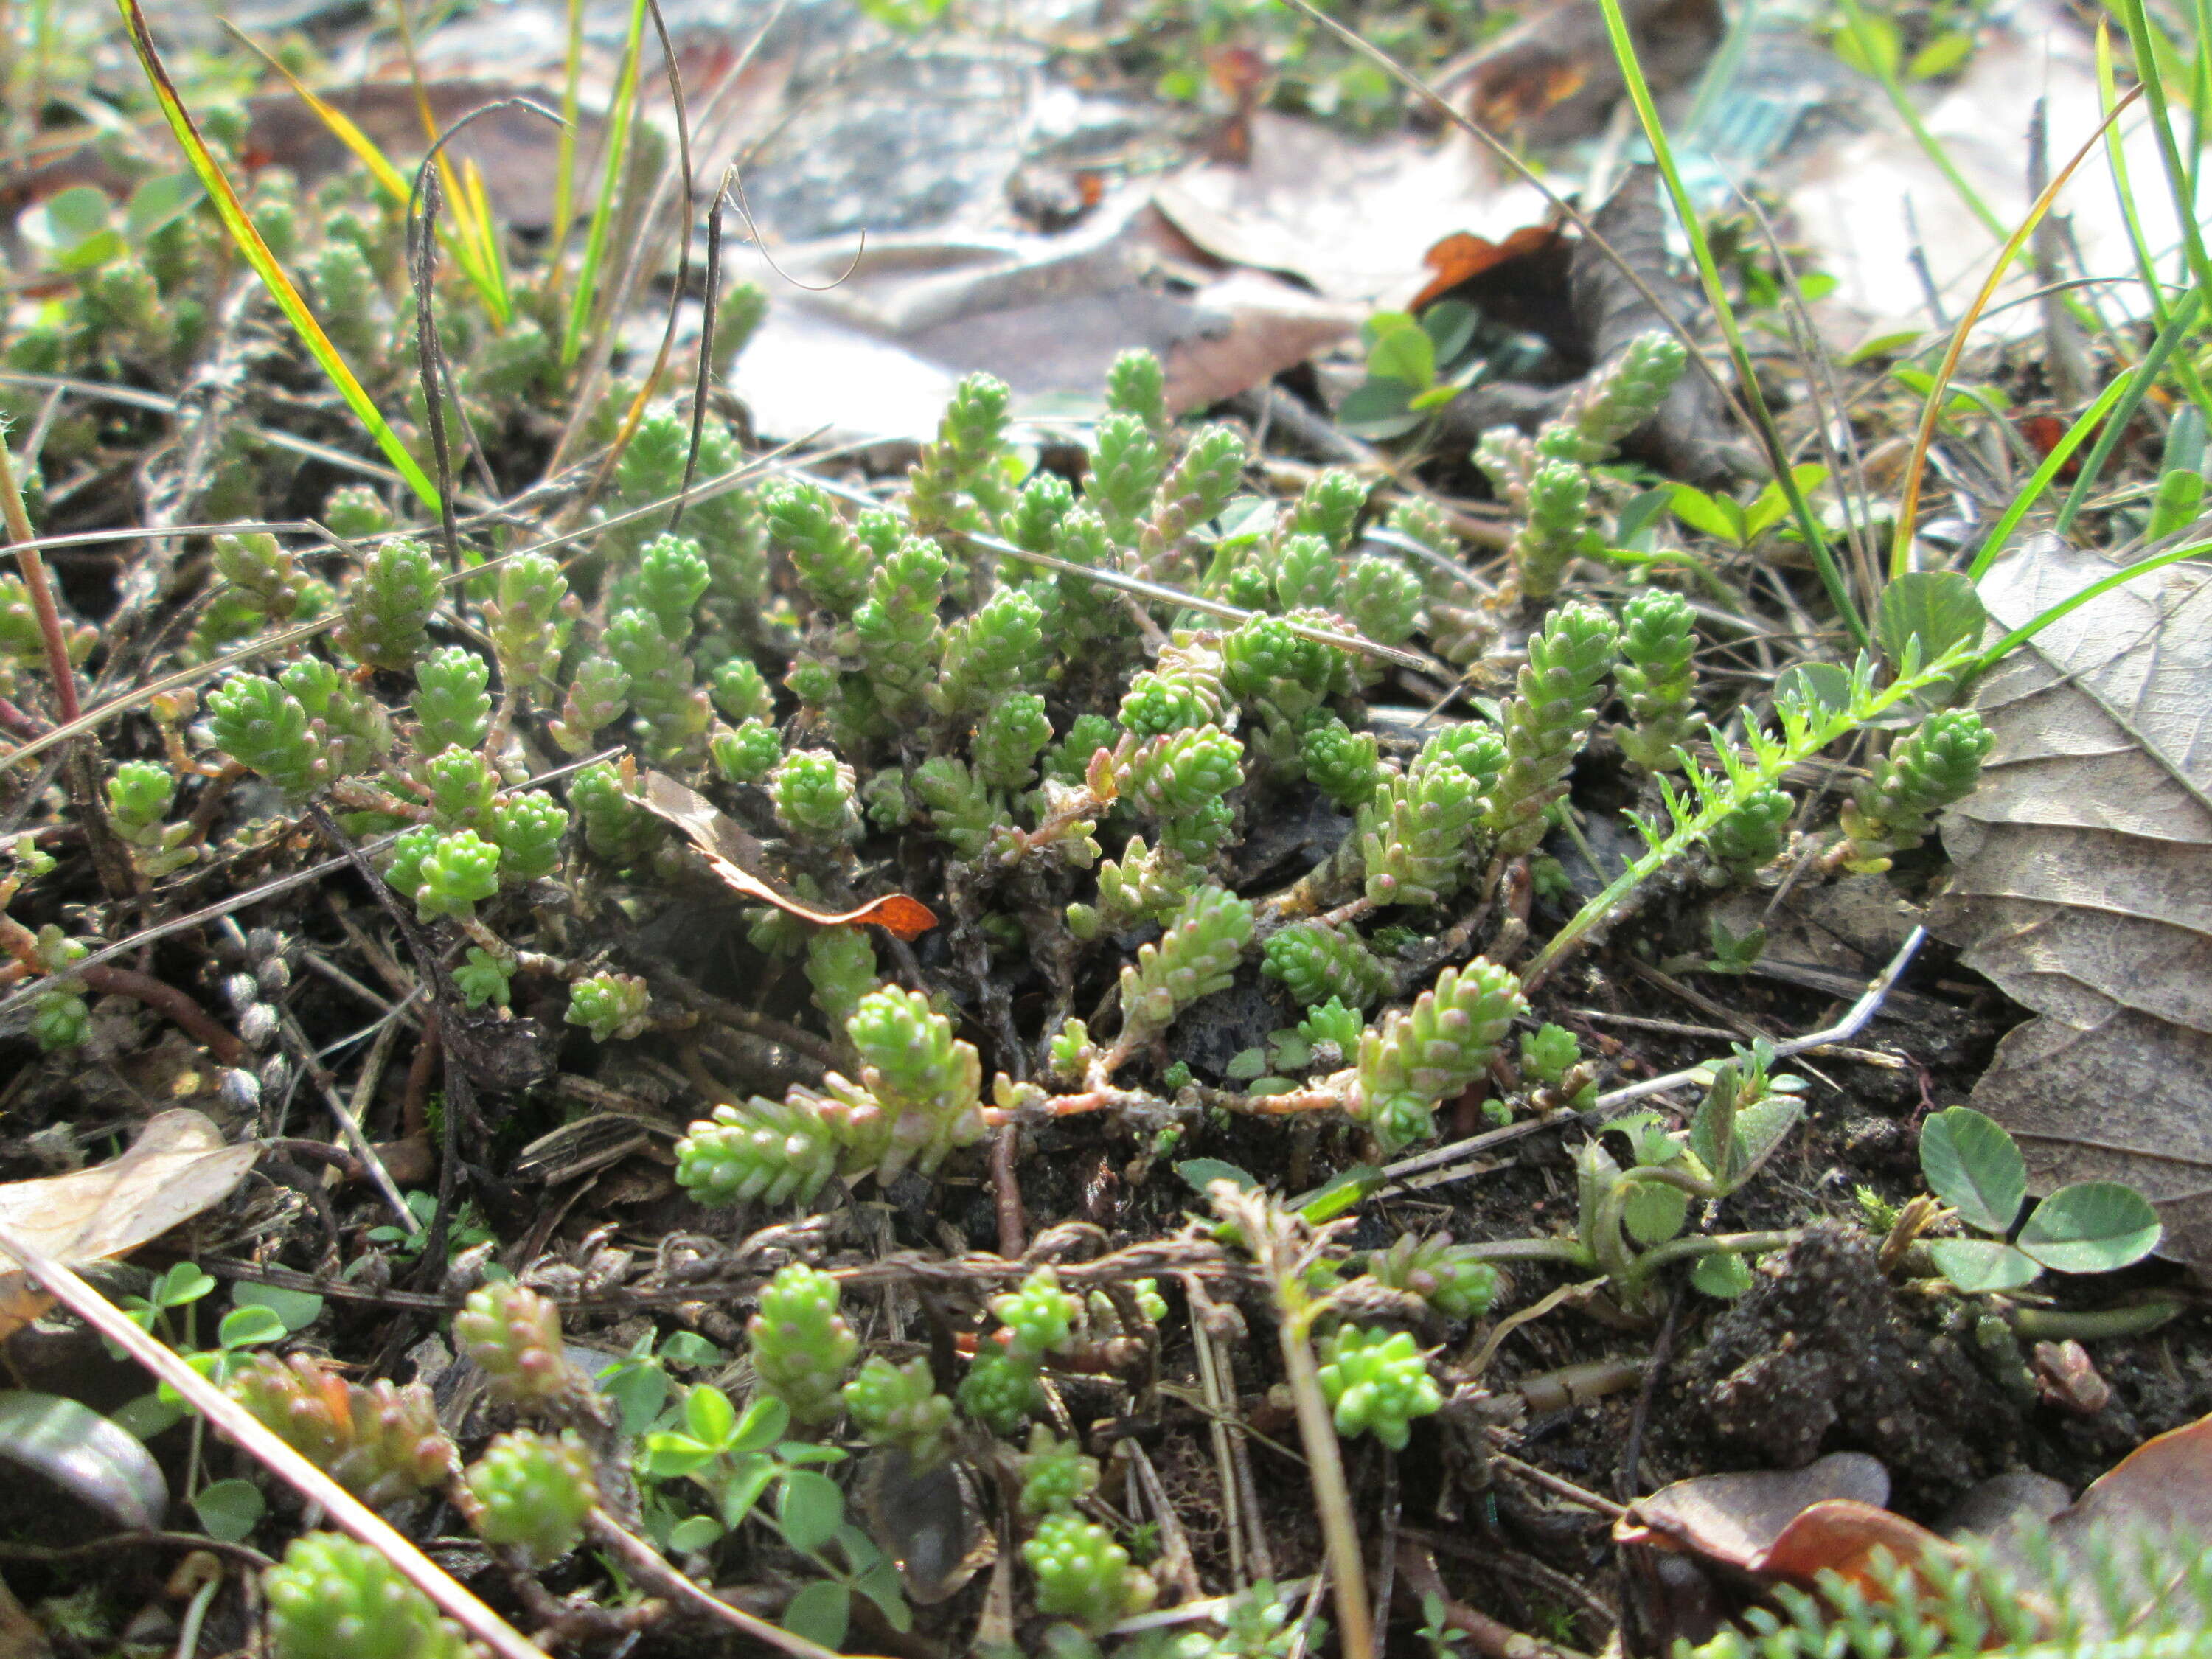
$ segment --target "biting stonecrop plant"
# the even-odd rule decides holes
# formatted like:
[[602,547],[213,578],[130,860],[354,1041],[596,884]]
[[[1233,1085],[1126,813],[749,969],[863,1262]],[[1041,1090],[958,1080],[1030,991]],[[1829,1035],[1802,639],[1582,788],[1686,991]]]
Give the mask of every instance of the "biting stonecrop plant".
[[[344,832],[372,842],[382,879],[449,957],[455,989],[487,1018],[543,1012],[599,1044],[629,1041],[696,1019],[685,988],[620,944],[645,907],[707,878],[652,802],[654,769],[702,792],[757,842],[752,875],[806,902],[842,907],[884,881],[887,860],[949,923],[903,984],[868,932],[759,911],[747,940],[769,960],[794,957],[837,1062],[820,1083],[717,1103],[680,1146],[678,1180],[702,1202],[812,1202],[830,1181],[931,1175],[1010,1121],[1103,1109],[1156,1128],[1207,1109],[1339,1113],[1391,1155],[1434,1134],[1437,1109],[1481,1088],[1538,980],[1664,865],[1704,844],[1711,880],[1754,880],[1788,848],[1786,769],[1892,708],[1936,672],[1912,661],[1882,687],[1862,662],[1840,701],[1778,695],[1775,732],[1701,708],[1693,608],[1665,587],[1643,586],[1615,611],[1581,599],[1530,614],[1514,692],[1477,719],[1431,720],[1410,740],[1368,716],[1379,659],[1430,629],[1434,573],[1398,557],[1408,538],[1449,562],[1461,551],[1446,520],[1419,501],[1397,509],[1385,539],[1361,539],[1368,487],[1346,471],[1321,471],[1284,511],[1239,493],[1248,449],[1232,427],[1176,431],[1157,360],[1133,352],[1115,367],[1084,476],[1023,469],[1005,386],[982,374],[963,380],[899,492],[855,503],[844,485],[799,474],[748,483],[736,437],[709,416],[692,471],[720,484],[670,528],[692,425],[677,407],[648,407],[609,476],[611,522],[568,564],[537,550],[459,569],[359,486],[332,496],[326,514],[356,550],[326,581],[275,536],[247,529],[215,538],[224,623],[191,648],[212,651],[311,617],[330,624],[157,714],[167,760],[120,760],[106,783],[112,818],[148,881],[252,843],[211,833],[192,795],[244,774],[284,813],[326,806]],[[1550,836],[1591,742],[1608,731],[1660,809],[1645,854],[1550,937],[1531,967],[1422,962],[1421,936],[1493,901],[1504,873]],[[1525,599],[1547,596],[1578,552],[1603,550],[1619,486],[1601,465],[1672,385],[1680,351],[1657,336],[1632,345],[1533,438],[1492,434],[1480,457],[1528,521],[1515,547]],[[1870,869],[1911,849],[1972,783],[1989,739],[1972,714],[1946,709],[1898,738],[1852,799],[1822,864]],[[1281,999],[1285,1030],[1328,1006],[1343,1030],[1291,1044],[1274,1072],[1199,1079],[1180,1063],[1176,1027],[1206,999],[1253,984]],[[1323,855],[1285,885],[1255,885],[1246,863],[1262,825],[1304,812]],[[41,1041],[75,1041],[65,960],[27,938],[10,945],[18,972],[55,981]],[[1195,602],[1157,627],[1114,580],[1169,583]],[[969,1032],[956,1022],[1012,992],[1022,1013]],[[604,744],[627,749],[544,786],[528,780]],[[573,953],[596,924],[615,933],[613,952]],[[611,436],[624,389],[585,424]]]

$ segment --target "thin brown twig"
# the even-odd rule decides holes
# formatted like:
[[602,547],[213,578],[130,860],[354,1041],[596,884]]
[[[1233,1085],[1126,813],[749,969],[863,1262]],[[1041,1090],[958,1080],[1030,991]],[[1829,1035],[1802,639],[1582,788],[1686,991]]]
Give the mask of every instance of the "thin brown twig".
[[137,1530],[107,1534],[72,1546],[46,1546],[0,1540],[0,1559],[52,1563],[82,1559],[136,1547],[160,1547],[226,1555],[258,1570],[275,1565],[273,1559],[248,1545],[216,1540],[203,1534]]
[[1627,1507],[1533,1464],[1502,1452],[1494,1452],[1492,1461],[1522,1479],[1576,1504],[1617,1521],[1627,1513]]
[[1520,1632],[1451,1597],[1427,1550],[1407,1540],[1401,1540],[1397,1553],[1398,1569],[1423,1597],[1434,1595],[1442,1606],[1445,1624],[1468,1636],[1476,1650],[1489,1659],[1587,1659],[1575,1650]]
[[232,1067],[243,1064],[248,1053],[240,1040],[206,1012],[189,994],[149,974],[120,967],[105,964],[65,972],[65,976],[81,978],[88,988],[99,993],[130,997],[157,1011],[207,1048],[220,1063]]
[[67,641],[42,556],[35,546],[36,532],[29,520],[6,444],[0,441],[0,516],[15,554],[42,636],[50,675],[55,686],[56,706],[64,724],[76,720],[81,713],[73,670],[69,659]]
[[1017,1164],[1020,1133],[1019,1123],[1009,1122],[1000,1126],[994,1139],[989,1160],[1000,1254],[1012,1260],[1024,1255],[1027,1247],[1027,1218]]
[[[1567,1108],[1407,1157],[1384,1169],[1386,1180],[1398,1182],[1408,1176],[1438,1168],[1544,1129],[1578,1121],[1594,1124],[1616,1115],[1637,1100],[1698,1083],[1708,1069],[1701,1065],[1646,1079],[1602,1094],[1586,1113]],[[1853,1038],[1869,1024],[1928,936],[1923,927],[1916,927],[1907,936],[1890,962],[1842,1018],[1832,1025],[1773,1046],[1777,1060]],[[1386,1196],[1391,1189],[1386,1186],[1375,1195]]]
[[617,1557],[626,1571],[653,1594],[672,1603],[692,1608],[798,1659],[839,1659],[837,1653],[752,1615],[720,1598],[678,1571],[650,1546],[595,1508],[586,1523],[592,1536]]
[[490,1608],[424,1556],[413,1544],[214,1384],[131,1321],[78,1274],[27,1239],[14,1226],[0,1225],[0,1251],[14,1258],[44,1289],[198,1408],[220,1431],[307,1499],[320,1505],[337,1525],[380,1554],[467,1632],[506,1659],[544,1659],[544,1655]]

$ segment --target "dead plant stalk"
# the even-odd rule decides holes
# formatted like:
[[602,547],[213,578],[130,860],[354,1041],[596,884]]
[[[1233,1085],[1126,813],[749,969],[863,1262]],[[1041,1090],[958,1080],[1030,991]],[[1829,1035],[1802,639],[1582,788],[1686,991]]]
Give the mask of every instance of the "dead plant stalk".
[[228,1437],[307,1499],[320,1505],[339,1527],[385,1557],[392,1567],[471,1635],[505,1659],[544,1659],[544,1652],[418,1551],[414,1545],[174,1353],[142,1329],[75,1272],[27,1240],[13,1227],[0,1225],[0,1249],[55,1297],[193,1405]]

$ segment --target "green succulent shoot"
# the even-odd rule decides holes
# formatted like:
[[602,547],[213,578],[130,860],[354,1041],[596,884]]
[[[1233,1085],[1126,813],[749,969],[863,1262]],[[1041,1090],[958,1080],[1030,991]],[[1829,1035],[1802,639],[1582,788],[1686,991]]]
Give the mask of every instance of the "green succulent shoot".
[[1679,752],[1694,740],[1705,726],[1704,715],[1694,705],[1694,617],[1688,602],[1678,594],[1655,589],[1632,599],[1621,611],[1620,661],[1614,678],[1630,720],[1617,734],[1623,751],[1632,763],[1652,773],[1678,770],[1681,763]]
[[1023,1516],[1033,1518],[1052,1514],[1072,1514],[1079,1504],[1098,1489],[1101,1474],[1097,1460],[1083,1454],[1078,1443],[1060,1441],[1042,1423],[1031,1427],[1027,1451],[1020,1460],[1021,1486],[1018,1506]]
[[538,1411],[571,1398],[587,1383],[567,1359],[557,1309],[546,1297],[512,1281],[499,1281],[471,1291],[453,1322],[455,1345],[485,1373],[494,1401]]
[[1982,765],[1996,739],[1972,709],[1943,709],[1935,712],[1875,766],[1870,775],[1858,785],[1840,815],[1846,841],[1841,850],[1846,867],[1863,873],[1887,871],[1894,855],[1914,848],[1925,840],[1937,814],[1965,799],[1977,786]]
[[812,1197],[834,1172],[889,1182],[908,1166],[932,1174],[953,1151],[975,1143],[985,1133],[981,1107],[981,1060],[973,1045],[952,1038],[951,1023],[919,994],[888,986],[862,996],[845,1024],[847,1039],[861,1061],[858,1082],[834,1072],[825,1080],[827,1097],[795,1087],[781,1103],[755,1097],[741,1104],[719,1106],[711,1120],[695,1122],[678,1149],[678,1181],[702,1201],[714,1204]]
[[937,1391],[927,1358],[918,1358],[897,1365],[879,1356],[869,1358],[842,1389],[843,1402],[849,1421],[871,1443],[902,1449],[913,1468],[926,1468],[941,1463],[947,1455],[954,1407],[950,1398]]
[[1483,1076],[1512,1021],[1528,1012],[1519,981],[1510,970],[1477,957],[1464,969],[1445,969],[1408,1010],[1391,1012],[1381,1028],[1364,1034],[1347,1109],[1371,1130],[1386,1155],[1432,1134],[1434,1109]]
[[566,1022],[586,1029],[594,1042],[629,1040],[644,1034],[651,1021],[651,998],[646,981],[636,976],[604,970],[577,981],[572,987]]
[[469,1649],[458,1628],[443,1620],[428,1597],[401,1577],[381,1553],[339,1533],[315,1532],[303,1534],[289,1547],[283,1561],[263,1575],[270,1644],[278,1659],[465,1659]]
[[1480,1259],[1474,1247],[1455,1245],[1449,1234],[1423,1235],[1402,1234],[1389,1249],[1369,1255],[1366,1272],[1379,1283],[1419,1297],[1443,1318],[1458,1321],[1480,1319],[1488,1312],[1502,1285],[1498,1268]]
[[580,1539],[584,1521],[599,1498],[590,1453],[574,1430],[563,1431],[557,1438],[520,1429],[495,1437],[465,1474],[464,1483],[476,1507],[470,1517],[472,1528],[485,1542],[511,1549],[529,1566],[549,1566],[573,1550]]
[[1405,1449],[1413,1419],[1435,1413],[1443,1404],[1442,1392],[1428,1371],[1427,1358],[1407,1332],[1390,1333],[1348,1325],[1339,1328],[1328,1346],[1318,1376],[1340,1434],[1349,1437],[1369,1432],[1394,1451]]
[[1543,629],[1528,642],[1528,661],[1520,672],[1516,696],[1506,708],[1504,725],[1508,763],[1486,805],[1483,819],[1502,855],[1513,858],[1534,851],[1545,835],[1545,811],[1565,792],[1568,771],[1589,734],[1616,653],[1620,629],[1610,616],[1594,606],[1577,603],[1560,607],[1547,616]]
[[1168,1028],[1182,1012],[1202,997],[1228,988],[1254,930],[1253,905],[1220,888],[1208,886],[1188,899],[1156,943],[1140,947],[1135,965],[1122,969],[1121,985],[1123,1026],[1108,1062],[1109,1069]]
[[748,1346],[762,1389],[784,1401],[796,1423],[815,1427],[835,1420],[842,1408],[842,1389],[860,1350],[859,1340],[839,1311],[841,1295],[836,1279],[796,1261],[781,1268],[762,1291],[758,1312],[747,1323]]
[[1069,1620],[1095,1635],[1151,1606],[1158,1589],[1149,1575],[1132,1565],[1128,1554],[1106,1528],[1069,1513],[1052,1513],[1040,1520],[1030,1539],[1022,1546],[1023,1560],[1036,1580],[1037,1608],[1046,1615]]
[[1357,934],[1316,920],[1293,923],[1268,937],[1263,950],[1262,973],[1282,982],[1297,1006],[1308,1007],[1334,1000],[1353,1010],[1364,1011],[1386,994],[1394,981],[1390,971]]

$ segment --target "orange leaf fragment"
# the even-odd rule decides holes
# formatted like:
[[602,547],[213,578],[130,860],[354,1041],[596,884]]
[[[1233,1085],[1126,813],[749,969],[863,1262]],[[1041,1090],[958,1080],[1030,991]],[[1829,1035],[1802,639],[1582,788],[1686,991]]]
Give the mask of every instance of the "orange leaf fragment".
[[1547,252],[1561,239],[1559,231],[1544,226],[1525,226],[1510,234],[1503,242],[1495,243],[1473,233],[1459,232],[1446,235],[1430,247],[1423,257],[1423,264],[1437,273],[1412,301],[1407,309],[1417,313],[1453,289],[1510,260]]
[[716,875],[737,892],[768,903],[789,915],[822,927],[874,924],[908,941],[936,927],[938,920],[927,905],[909,896],[895,893],[844,913],[821,910],[785,893],[756,872],[763,861],[762,844],[702,796],[663,773],[647,773],[646,794],[635,798],[638,804],[680,831],[691,842]]
[[1850,1499],[1827,1499],[1809,1505],[1791,1520],[1753,1567],[1758,1572],[1809,1584],[1827,1570],[1880,1599],[1885,1592],[1872,1571],[1876,1551],[1885,1551],[1892,1562],[1912,1569],[1932,1593],[1937,1587],[1925,1574],[1922,1564],[1932,1554],[1955,1560],[1960,1556],[1957,1547],[1905,1516],[1869,1503]]

